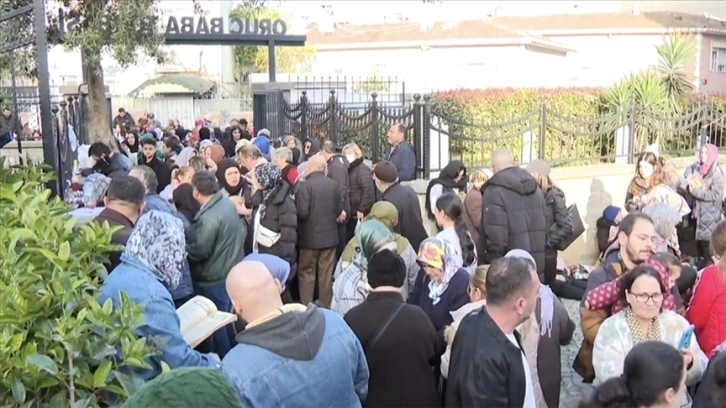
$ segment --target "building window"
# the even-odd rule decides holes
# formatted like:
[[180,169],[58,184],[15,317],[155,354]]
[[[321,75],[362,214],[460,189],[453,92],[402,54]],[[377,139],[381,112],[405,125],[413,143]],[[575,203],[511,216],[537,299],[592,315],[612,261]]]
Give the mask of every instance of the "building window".
[[726,44],[720,44],[712,47],[711,61],[711,71],[721,72],[726,73]]

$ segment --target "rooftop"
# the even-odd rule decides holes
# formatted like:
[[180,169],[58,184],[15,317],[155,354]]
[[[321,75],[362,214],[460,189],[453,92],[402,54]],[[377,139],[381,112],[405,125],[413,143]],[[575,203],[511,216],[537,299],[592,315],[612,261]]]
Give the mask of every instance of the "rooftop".
[[325,46],[368,43],[438,42],[450,40],[470,40],[481,39],[534,41],[542,43],[555,44],[541,36],[558,33],[586,34],[590,30],[593,34],[599,31],[608,30],[624,33],[631,31],[635,33],[645,30],[659,30],[676,29],[685,30],[700,29],[726,35],[726,21],[699,15],[676,12],[646,12],[641,14],[625,13],[616,13],[561,15],[526,17],[498,17],[482,20],[467,20],[456,22],[432,22],[426,29],[421,22],[407,22],[367,25],[337,24],[332,32],[323,32],[317,24],[310,25],[307,35],[307,42],[315,46]]

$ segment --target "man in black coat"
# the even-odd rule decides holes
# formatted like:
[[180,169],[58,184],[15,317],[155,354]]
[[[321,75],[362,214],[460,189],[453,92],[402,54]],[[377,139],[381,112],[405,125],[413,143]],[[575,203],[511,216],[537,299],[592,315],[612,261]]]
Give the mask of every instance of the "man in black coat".
[[387,135],[388,147],[385,156],[387,160],[394,164],[397,170],[397,175],[400,182],[410,181],[415,179],[416,158],[415,153],[412,147],[406,139],[407,129],[406,125],[398,122],[390,127]]
[[483,255],[478,257],[486,264],[502,257],[511,249],[521,249],[530,253],[536,261],[538,274],[542,280],[544,273],[546,237],[548,228],[546,220],[546,202],[542,192],[529,172],[515,165],[513,156],[507,149],[502,148],[495,151],[492,157],[492,169],[494,174],[484,187],[482,194],[482,223],[478,253]]
[[381,193],[383,201],[391,202],[398,209],[399,221],[395,228],[395,232],[400,234],[406,238],[417,252],[422,241],[426,239],[428,235],[423,225],[421,208],[418,196],[411,186],[407,185],[400,185],[398,178],[398,172],[394,164],[385,160],[376,164],[374,171],[374,180],[377,188]]
[[339,240],[338,227],[345,216],[337,183],[325,175],[327,165],[325,159],[319,155],[310,157],[306,178],[299,184],[296,196],[296,202],[298,221],[298,239],[299,255],[298,268],[300,299],[302,304],[307,305],[313,301],[315,285],[317,277],[319,301],[322,307],[330,308],[332,300],[332,275],[336,260],[335,255]]
[[339,223],[338,229],[339,237],[339,243],[336,249],[336,259],[340,257],[347,242],[346,237],[347,220],[351,213],[349,190],[350,192],[349,177],[349,164],[344,156],[337,153],[335,145],[330,141],[325,141],[321,150],[321,154],[325,159],[327,163],[327,176],[336,182],[339,188],[340,198],[344,212],[344,218],[343,222]]
[[540,284],[533,265],[530,260],[522,258],[499,258],[490,265],[485,282],[487,303],[483,308],[476,310],[463,319],[457,330],[452,347],[446,395],[446,407],[535,407],[535,400],[532,376],[521,343],[521,337],[515,328],[528,319],[536,306]]

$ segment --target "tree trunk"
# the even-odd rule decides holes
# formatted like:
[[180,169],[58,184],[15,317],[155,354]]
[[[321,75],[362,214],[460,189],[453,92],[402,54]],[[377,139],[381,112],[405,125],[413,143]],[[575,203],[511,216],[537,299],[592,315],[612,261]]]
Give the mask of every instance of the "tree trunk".
[[91,143],[101,141],[108,145],[112,151],[118,151],[111,129],[111,121],[108,104],[106,97],[103,69],[100,62],[100,51],[99,55],[91,57],[85,56],[84,61],[89,64],[88,69],[87,88],[88,86],[88,102],[89,110],[88,114],[89,126],[89,139]]

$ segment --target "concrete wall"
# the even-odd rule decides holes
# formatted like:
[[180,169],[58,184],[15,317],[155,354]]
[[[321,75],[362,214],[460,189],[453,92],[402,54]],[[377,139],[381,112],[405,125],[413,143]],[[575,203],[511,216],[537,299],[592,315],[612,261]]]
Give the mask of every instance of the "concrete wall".
[[703,35],[701,52],[700,79],[706,81],[705,85],[701,85],[700,89],[706,93],[713,94],[722,94],[726,92],[726,72],[720,72],[712,70],[712,51],[713,47],[726,48],[726,37],[718,37],[707,35]]
[[[21,143],[23,151],[22,157],[24,158],[30,155],[32,161],[43,162],[43,150],[41,141],[24,141]],[[1,148],[0,151],[0,157],[5,157],[5,164],[15,165],[19,163],[19,159],[20,155],[18,151],[17,141],[13,141]]]

